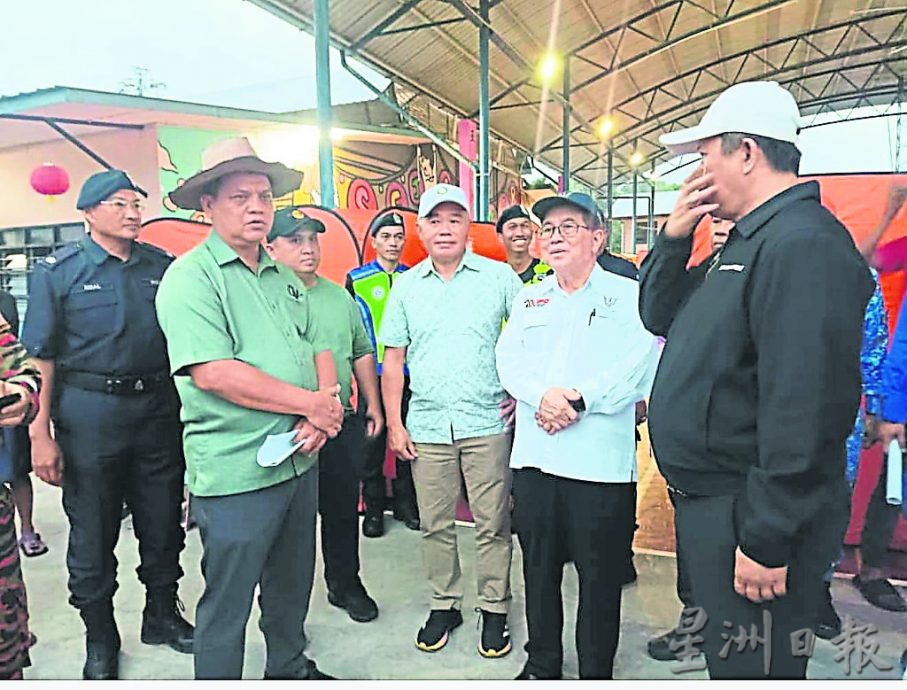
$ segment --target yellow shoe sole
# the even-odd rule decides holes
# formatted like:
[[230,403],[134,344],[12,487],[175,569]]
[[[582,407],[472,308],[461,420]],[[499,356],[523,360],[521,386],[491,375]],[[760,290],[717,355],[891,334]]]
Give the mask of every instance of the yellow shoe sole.
[[482,647],[480,642],[478,646],[478,651],[480,655],[486,658],[500,658],[509,654],[512,649],[512,644],[508,641],[507,645],[502,650],[486,650]]
[[446,632],[438,642],[433,645],[428,645],[416,640],[415,644],[418,649],[425,652],[431,653],[441,650],[448,642],[450,637],[449,632]]

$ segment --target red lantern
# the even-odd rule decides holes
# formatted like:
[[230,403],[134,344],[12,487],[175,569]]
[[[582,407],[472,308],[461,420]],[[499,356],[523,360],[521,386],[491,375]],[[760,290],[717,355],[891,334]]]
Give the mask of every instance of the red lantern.
[[47,163],[35,168],[32,172],[30,178],[30,183],[33,189],[40,194],[50,197],[58,196],[65,193],[69,189],[70,183],[69,175],[65,169],[59,166]]

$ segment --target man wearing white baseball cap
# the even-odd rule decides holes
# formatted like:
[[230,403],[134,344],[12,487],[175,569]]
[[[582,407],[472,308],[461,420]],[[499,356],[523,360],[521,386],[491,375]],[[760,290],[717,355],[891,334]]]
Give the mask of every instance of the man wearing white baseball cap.
[[[523,285],[508,264],[479,256],[466,249],[470,222],[466,197],[461,189],[440,183],[425,192],[419,203],[418,233],[429,256],[393,282],[378,337],[385,349],[381,383],[387,422],[389,445],[400,459],[411,461],[421,523],[423,560],[433,596],[428,620],[418,633],[415,646],[426,652],[438,652],[448,641],[450,632],[463,623],[461,608],[464,592],[458,553],[455,514],[462,476],[475,522],[477,590],[482,627],[478,650],[486,658],[504,657],[511,649],[507,620],[511,555],[509,458],[514,404],[504,391],[496,371],[495,348],[503,320],[509,318],[513,301]],[[405,421],[401,415],[405,361],[408,366],[412,395]]]
[[[700,152],[703,162],[683,185],[678,201],[641,269],[640,312],[647,329],[667,338],[650,400],[649,425],[653,449],[675,505],[675,529],[699,615],[687,615],[681,634],[700,635],[711,678],[804,678],[827,564],[838,554],[849,515],[849,493],[845,480],[845,441],[851,429],[861,395],[860,352],[864,311],[874,283],[846,228],[820,204],[818,183],[799,183],[798,108],[791,94],[773,82],[748,82],[731,86],[714,101],[698,126],[661,137],[671,152]],[[687,270],[694,228],[706,213],[736,222],[724,246],[698,267]],[[736,643],[749,634],[751,646]]]

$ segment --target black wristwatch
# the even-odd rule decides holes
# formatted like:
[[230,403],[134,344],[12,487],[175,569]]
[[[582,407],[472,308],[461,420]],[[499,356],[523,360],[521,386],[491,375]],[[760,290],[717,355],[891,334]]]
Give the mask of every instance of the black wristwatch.
[[584,412],[586,409],[586,405],[584,400],[581,395],[579,399],[570,401],[570,404],[573,409],[578,412]]

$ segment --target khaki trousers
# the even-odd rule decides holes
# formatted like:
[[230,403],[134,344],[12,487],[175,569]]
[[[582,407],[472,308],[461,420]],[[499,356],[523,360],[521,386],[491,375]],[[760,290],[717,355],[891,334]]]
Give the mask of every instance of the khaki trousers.
[[510,526],[510,478],[509,461],[512,433],[458,440],[451,444],[415,443],[418,457],[412,464],[421,524],[423,559],[432,593],[432,610],[461,609],[463,590],[455,524],[455,513],[462,475],[475,524],[477,587],[479,604],[482,609],[494,613],[506,613],[511,596],[509,578],[512,549]]

